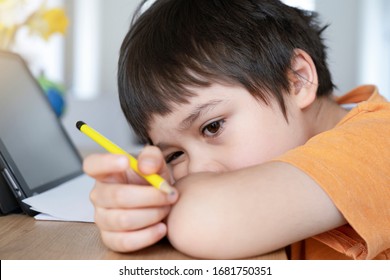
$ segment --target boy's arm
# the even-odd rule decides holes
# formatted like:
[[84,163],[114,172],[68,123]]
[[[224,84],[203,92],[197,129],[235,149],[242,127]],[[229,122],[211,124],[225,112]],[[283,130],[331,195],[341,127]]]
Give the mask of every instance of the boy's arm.
[[279,162],[271,162],[235,171],[220,174],[212,173],[200,173],[191,175],[177,182],[176,186],[180,192],[180,199],[173,208],[168,219],[168,236],[174,247],[183,252],[194,257],[223,259],[230,258],[243,258],[263,254],[283,247],[295,242],[337,227],[347,222],[327,195],[316,182],[303,172],[290,164]]

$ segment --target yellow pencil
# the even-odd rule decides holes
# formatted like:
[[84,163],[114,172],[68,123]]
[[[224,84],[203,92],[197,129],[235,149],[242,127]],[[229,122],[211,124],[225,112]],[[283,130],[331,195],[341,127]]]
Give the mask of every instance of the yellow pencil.
[[137,160],[132,156],[124,150],[115,144],[95,130],[83,122],[79,120],[76,124],[76,127],[82,132],[104,148],[109,152],[114,154],[118,154],[127,156],[129,160],[130,167],[141,176],[147,180],[151,185],[160,190],[166,193],[170,194],[174,192],[174,190],[162,177],[157,174],[143,175],[138,169]]

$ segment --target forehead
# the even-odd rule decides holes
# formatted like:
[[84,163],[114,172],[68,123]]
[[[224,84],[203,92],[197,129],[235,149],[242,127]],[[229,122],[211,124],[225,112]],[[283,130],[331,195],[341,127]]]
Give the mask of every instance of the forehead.
[[187,99],[188,103],[180,104],[172,104],[172,111],[166,115],[158,115],[156,114],[152,116],[148,132],[151,139],[153,140],[161,137],[157,137],[160,133],[164,133],[167,131],[179,131],[186,127],[186,121],[199,112],[203,115],[212,110],[227,107],[232,105],[237,108],[246,108],[253,105],[264,107],[270,107],[255,99],[243,86],[237,85],[230,85],[215,83],[210,86],[202,88],[193,88],[189,89],[195,94]]
[[220,103],[223,103],[233,99],[238,99],[244,94],[246,94],[246,91],[243,87],[234,85],[226,85],[215,83],[208,87],[194,87],[188,88],[194,95],[187,98],[186,103],[180,103],[182,104],[174,103],[170,103],[171,112],[165,115],[153,114],[150,125],[151,131],[156,128],[156,124],[170,119],[173,123],[177,123],[182,119],[179,118],[191,113],[194,109],[202,107],[204,104],[217,105]]

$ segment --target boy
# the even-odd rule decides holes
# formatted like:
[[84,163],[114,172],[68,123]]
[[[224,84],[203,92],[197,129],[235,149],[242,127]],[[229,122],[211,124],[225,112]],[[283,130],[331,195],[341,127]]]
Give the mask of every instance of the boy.
[[[98,181],[90,196],[96,210],[95,218],[105,244],[115,251],[130,252],[151,245],[167,235],[173,246],[184,253],[200,258],[243,258],[261,254],[292,244],[291,258],[354,258],[359,259],[390,258],[390,160],[390,107],[372,85],[358,88],[336,101],[331,95],[334,87],[326,63],[326,54],[315,15],[285,5],[278,1],[264,0],[157,0],[136,20],[123,42],[119,59],[118,80],[121,105],[127,119],[140,139],[149,144],[139,155],[139,168],[144,174],[159,173],[177,187],[174,194],[166,195],[151,187],[129,170],[128,163],[124,157],[113,155],[92,155],[85,160],[84,171]],[[337,103],[360,103],[349,112]],[[302,240],[306,240],[305,246],[296,245]]]

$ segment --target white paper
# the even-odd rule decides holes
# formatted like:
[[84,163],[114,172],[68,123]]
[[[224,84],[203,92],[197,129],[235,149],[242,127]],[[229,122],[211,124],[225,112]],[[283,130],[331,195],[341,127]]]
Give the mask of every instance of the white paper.
[[70,221],[83,222],[94,222],[94,209],[89,197],[90,191],[92,190],[94,183],[94,179],[86,175],[81,175],[60,185],[50,190],[23,200],[23,202],[31,206],[31,209],[41,213],[35,216],[36,219],[43,220]]

